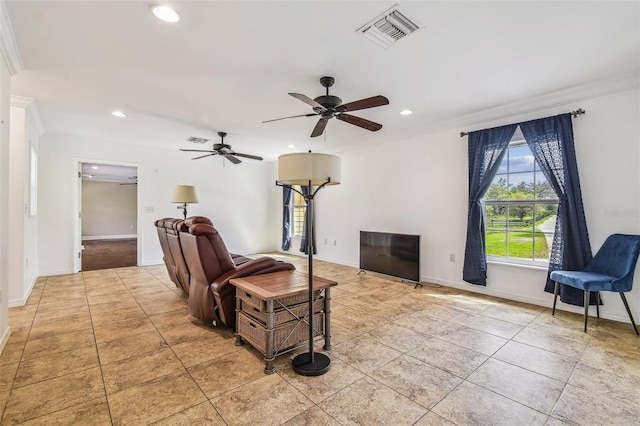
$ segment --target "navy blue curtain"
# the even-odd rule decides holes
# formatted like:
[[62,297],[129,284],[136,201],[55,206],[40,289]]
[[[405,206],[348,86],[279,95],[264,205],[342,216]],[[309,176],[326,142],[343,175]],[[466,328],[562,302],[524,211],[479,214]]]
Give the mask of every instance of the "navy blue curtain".
[[[307,186],[301,186],[301,191],[305,197],[305,201],[308,207],[305,210],[303,233],[301,243],[300,251],[308,255],[308,245],[309,231],[311,231],[307,229],[307,214],[309,214],[309,204],[307,200],[307,196],[311,193],[312,188]],[[311,238],[313,254],[317,254],[316,247],[315,234],[313,231],[315,219],[313,214],[311,228],[312,226]]]
[[[592,255],[584,211],[574,146],[571,113],[519,123],[521,130],[543,173],[559,198],[558,211],[545,291],[553,293],[555,283],[548,277],[553,270],[581,270],[591,261]],[[569,286],[561,285],[560,296],[563,302],[584,307],[584,291]],[[596,304],[596,292],[591,294],[590,304]]]
[[291,186],[283,186],[283,214],[282,237],[282,244],[281,246],[282,250],[287,251],[289,250],[291,241],[291,204],[293,191]]
[[480,285],[486,285],[487,272],[484,216],[482,200],[497,172],[512,137],[518,125],[516,124],[478,131],[470,132],[468,137],[469,175],[469,197],[466,244],[463,271],[463,280],[470,283]]

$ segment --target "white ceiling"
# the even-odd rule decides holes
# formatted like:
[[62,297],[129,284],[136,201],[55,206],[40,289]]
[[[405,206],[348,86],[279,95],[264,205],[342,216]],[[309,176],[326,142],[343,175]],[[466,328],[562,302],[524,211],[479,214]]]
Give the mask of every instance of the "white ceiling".
[[[35,99],[46,133],[70,134],[94,140],[145,144],[159,149],[210,148],[185,141],[190,135],[218,140],[217,131],[229,132],[225,140],[235,151],[274,159],[295,144],[297,150],[336,152],[349,145],[386,143],[419,134],[442,123],[464,123],[460,118],[511,105],[514,114],[535,108],[535,99],[550,99],[547,95],[640,73],[640,2],[520,1],[400,1],[401,8],[425,27],[388,49],[380,48],[355,31],[395,4],[390,1],[169,1],[183,17],[177,24],[168,24],[155,19],[149,11],[152,1],[5,1],[24,70],[12,79],[12,94]],[[312,112],[310,107],[286,94],[295,91],[313,98],[325,92],[317,80],[325,74],[337,78],[330,92],[347,102],[376,95],[388,96],[390,105],[353,113],[384,125],[376,134],[337,120],[330,120],[325,138],[308,138],[318,118],[298,118],[262,124],[264,120]],[[129,116],[121,120],[110,115],[112,110],[124,110]],[[398,115],[405,107],[415,111],[411,116]]]
[[112,165],[110,164],[82,163],[82,181],[90,181],[113,182],[131,184],[137,183],[137,167]]

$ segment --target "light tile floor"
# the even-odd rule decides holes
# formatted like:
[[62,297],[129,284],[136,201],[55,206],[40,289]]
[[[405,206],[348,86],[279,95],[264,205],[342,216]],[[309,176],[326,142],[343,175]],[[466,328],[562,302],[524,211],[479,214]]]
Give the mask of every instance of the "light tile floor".
[[[264,375],[262,355],[250,346],[236,347],[231,329],[204,325],[187,313],[185,296],[169,280],[163,265],[114,269],[39,279],[26,306],[8,310],[12,335],[0,358],[0,424],[27,424],[294,425],[623,425],[640,424],[640,339],[635,336],[630,325],[592,319],[588,334],[582,333],[582,316],[559,311],[554,318],[548,309],[431,285],[416,289],[411,285],[371,275],[357,275],[357,269],[316,261],[314,273],[340,282],[332,291],[333,338],[332,369],[320,377],[302,377],[291,371],[289,354],[276,358],[276,374]],[[290,257],[300,271],[306,269],[306,258]]]

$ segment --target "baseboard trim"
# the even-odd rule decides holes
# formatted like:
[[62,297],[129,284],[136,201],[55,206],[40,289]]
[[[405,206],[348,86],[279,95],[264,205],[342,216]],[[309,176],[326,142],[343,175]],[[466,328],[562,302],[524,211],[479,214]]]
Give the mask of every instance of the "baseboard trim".
[[137,234],[121,234],[117,235],[113,235],[91,236],[84,236],[82,237],[82,241],[91,240],[99,240],[120,239],[130,239],[137,238]]
[[8,305],[10,308],[13,307],[17,307],[24,306],[28,300],[37,281],[38,277],[36,275],[29,286],[28,290],[22,299],[12,299],[8,300]]
[[164,264],[164,262],[161,258],[160,260],[142,261],[140,266],[153,266],[157,265]]
[[74,274],[74,271],[71,269],[62,269],[64,270],[59,270],[43,271],[38,275],[42,277],[53,276],[63,275]]
[[[478,286],[470,284],[464,284],[425,276],[420,278],[423,283],[431,283],[484,295],[502,298],[508,300],[526,303],[546,308],[551,309],[553,301],[553,296],[550,292],[547,298],[528,297],[513,293],[497,291],[491,291],[482,286]],[[603,312],[601,307],[600,312],[600,318],[626,323],[631,323],[628,316],[621,315],[614,313]],[[583,307],[566,304],[559,300],[556,309],[559,310],[584,315],[584,309]],[[595,317],[595,306],[590,309],[589,315]]]
[[0,339],[0,353],[1,355],[11,335],[11,330],[9,326],[7,325],[6,329],[3,331],[2,336]]

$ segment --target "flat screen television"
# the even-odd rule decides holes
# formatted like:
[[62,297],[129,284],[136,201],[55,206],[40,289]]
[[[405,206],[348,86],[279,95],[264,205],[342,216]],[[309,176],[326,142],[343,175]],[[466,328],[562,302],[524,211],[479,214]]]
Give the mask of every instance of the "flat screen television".
[[418,283],[420,282],[420,270],[419,266],[420,258],[420,235],[412,235],[378,232],[360,231],[360,269],[366,271],[370,271],[392,276]]

